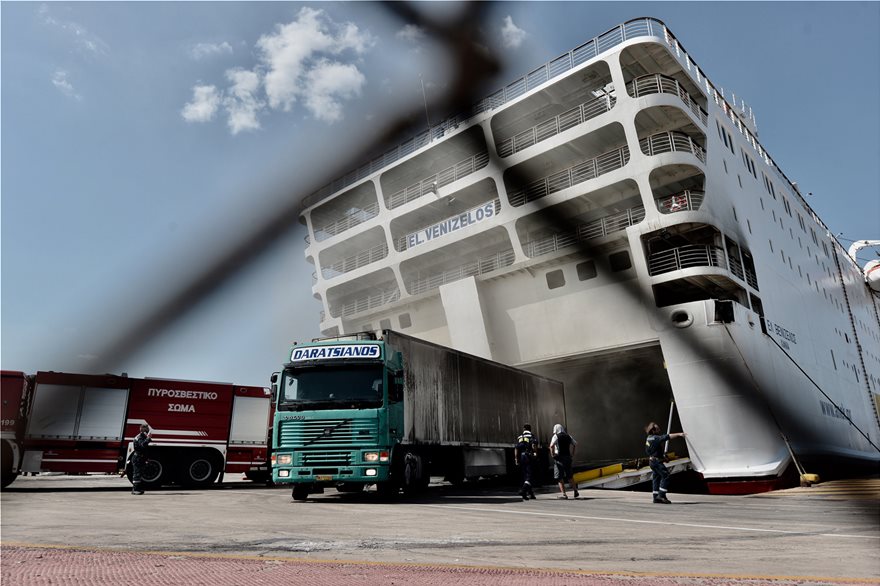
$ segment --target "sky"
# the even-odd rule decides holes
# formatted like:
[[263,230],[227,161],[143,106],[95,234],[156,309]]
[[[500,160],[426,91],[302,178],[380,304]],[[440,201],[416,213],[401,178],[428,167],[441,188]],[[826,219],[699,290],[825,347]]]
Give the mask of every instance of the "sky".
[[[0,8],[0,363],[5,370],[94,372],[115,336],[278,210],[334,176],[329,174],[401,112],[440,98],[454,76],[451,59],[416,22],[375,3],[99,2],[3,2]],[[500,59],[500,72],[487,83],[488,93],[628,19],[650,15],[664,21],[712,82],[753,107],[762,144],[787,176],[798,183],[813,209],[845,246],[855,239],[880,239],[880,3],[876,2],[513,2],[488,5],[478,41]],[[319,336],[320,302],[311,296],[313,266],[304,260],[304,228],[292,217],[271,248],[252,262],[242,263],[231,278],[112,368],[114,373],[263,385],[284,360],[291,342]],[[415,10],[443,20],[460,8],[454,3],[415,3]],[[862,263],[878,255],[868,248],[858,256]],[[424,120],[413,119],[414,133],[424,129]]]

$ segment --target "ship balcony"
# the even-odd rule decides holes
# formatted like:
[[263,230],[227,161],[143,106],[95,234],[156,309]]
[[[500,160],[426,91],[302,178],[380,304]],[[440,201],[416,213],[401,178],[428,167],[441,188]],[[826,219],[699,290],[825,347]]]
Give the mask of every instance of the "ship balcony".
[[620,212],[608,215],[586,222],[577,224],[573,230],[555,233],[547,236],[531,238],[523,243],[523,248],[526,255],[531,258],[537,257],[587,241],[602,238],[623,230],[643,220],[645,216],[644,206],[638,205]]
[[318,206],[309,213],[316,240],[320,242],[326,240],[374,218],[379,214],[379,208],[375,185],[372,181],[367,181],[340,195]]
[[702,163],[706,163],[706,154],[704,148],[687,134],[683,132],[671,131],[654,134],[650,136],[640,139],[639,143],[642,153],[649,156],[670,152],[687,152],[691,153],[699,159]]
[[577,126],[611,110],[616,102],[616,98],[608,95],[599,98],[595,98],[557,116],[552,119],[539,124],[503,141],[498,144],[498,153],[500,157],[507,157]]
[[369,311],[400,299],[400,292],[393,272],[390,268],[386,267],[332,287],[328,288],[326,296],[330,316],[334,318],[347,317]]
[[474,126],[447,139],[439,142],[414,157],[399,164],[385,171],[380,179],[385,204],[388,209],[398,208],[427,194],[436,194],[439,189],[470,175],[486,167],[489,161],[488,149],[482,127]]
[[401,263],[400,269],[406,290],[410,295],[417,295],[438,289],[442,285],[454,282],[468,277],[484,275],[512,265],[516,257],[505,229],[497,227],[468,238],[451,243],[443,248],[431,251]]
[[389,209],[393,209],[401,206],[427,194],[437,194],[439,189],[479,170],[487,166],[489,160],[488,153],[483,152],[463,160],[441,171],[390,195],[387,200]]
[[650,254],[648,260],[649,275],[654,276],[684,269],[702,267],[714,267],[726,269],[727,265],[723,248],[719,246],[706,244],[690,244]]
[[327,265],[322,265],[322,275],[324,279],[329,279],[350,272],[367,265],[385,258],[388,254],[388,245],[383,241],[382,243],[363,250],[355,254],[346,257],[334,263]]
[[702,191],[685,190],[675,194],[654,199],[658,211],[662,214],[669,214],[686,211],[695,211],[700,208],[706,194]]
[[636,78],[627,84],[627,92],[631,97],[636,98],[648,95],[661,93],[677,95],[687,108],[702,122],[704,126],[708,124],[708,113],[692,98],[690,94],[678,80],[662,74],[651,74]]

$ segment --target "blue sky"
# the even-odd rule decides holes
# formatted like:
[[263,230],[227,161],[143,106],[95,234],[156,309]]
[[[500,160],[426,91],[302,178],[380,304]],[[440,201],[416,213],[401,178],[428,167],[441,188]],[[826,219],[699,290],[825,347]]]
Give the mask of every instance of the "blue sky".
[[[420,74],[429,100],[441,94],[450,80],[450,62],[418,28],[374,3],[151,3],[147,2],[49,3],[2,2],[2,229],[1,356],[3,369],[91,371],[108,340],[273,212],[281,203],[324,178],[327,171],[403,109],[421,104]],[[797,181],[821,219],[844,239],[880,238],[880,2],[600,3],[492,3],[481,26],[483,44],[500,57],[503,69],[489,87],[498,87],[627,19],[650,15],[665,21],[714,84],[744,99],[755,110],[760,140],[788,176]],[[263,384],[282,361],[291,342],[317,336],[320,305],[311,295],[312,266],[303,259],[303,231],[295,223],[273,248],[113,370],[133,375]],[[415,8],[439,15],[456,10],[455,4],[418,4]],[[865,250],[862,261],[877,255]]]

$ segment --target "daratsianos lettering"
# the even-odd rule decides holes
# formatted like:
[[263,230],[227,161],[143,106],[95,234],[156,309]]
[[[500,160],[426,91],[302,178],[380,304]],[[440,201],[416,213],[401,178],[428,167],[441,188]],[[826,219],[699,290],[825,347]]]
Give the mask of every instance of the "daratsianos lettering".
[[406,236],[406,243],[408,249],[418,245],[423,244],[431,240],[474,224],[495,216],[495,206],[494,202],[489,202],[479,207],[467,211],[458,216],[453,217],[419,231]]
[[343,345],[312,347],[294,348],[291,353],[291,362],[310,360],[330,360],[350,358],[373,358],[378,359],[380,356],[380,347],[376,344],[350,344]]

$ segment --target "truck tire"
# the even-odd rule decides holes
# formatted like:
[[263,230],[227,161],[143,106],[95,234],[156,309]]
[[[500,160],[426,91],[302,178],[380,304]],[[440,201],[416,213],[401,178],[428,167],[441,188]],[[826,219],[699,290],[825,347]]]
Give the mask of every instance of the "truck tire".
[[292,493],[292,499],[295,501],[306,501],[309,493],[308,486],[299,484],[293,486]]
[[415,494],[426,488],[429,482],[429,477],[427,474],[427,467],[423,459],[420,455],[411,452],[407,452],[403,459],[402,467],[401,484],[405,494]]
[[0,449],[0,488],[5,488],[11,484],[18,476],[18,472],[13,472],[14,464],[13,460],[14,456],[13,449],[7,441],[2,441],[2,449]]
[[191,487],[203,487],[214,483],[218,477],[219,469],[216,459],[205,453],[198,453],[194,455],[188,455],[183,458],[183,464],[180,471],[180,480],[181,484]]
[[161,460],[151,456],[144,467],[144,469],[141,480],[145,488],[156,488],[162,485],[165,480],[166,474],[165,466]]

